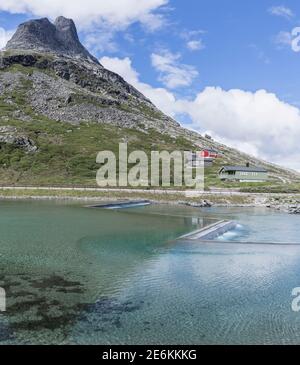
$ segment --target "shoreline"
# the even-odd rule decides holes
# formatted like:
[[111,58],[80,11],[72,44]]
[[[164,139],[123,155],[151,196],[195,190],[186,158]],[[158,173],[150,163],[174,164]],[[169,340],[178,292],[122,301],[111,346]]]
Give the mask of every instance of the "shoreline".
[[9,187],[2,187],[0,190],[0,200],[39,200],[78,201],[86,202],[99,201],[114,202],[120,200],[131,200],[135,199],[148,200],[154,204],[160,204],[183,205],[194,207],[209,207],[213,206],[220,207],[263,207],[287,212],[291,213],[290,209],[294,209],[293,213],[299,213],[300,205],[300,194],[280,193],[240,193],[227,191],[217,192],[200,192],[196,195],[190,194],[192,192],[178,191],[157,191],[118,189],[111,190],[109,189],[65,188],[51,188],[37,187],[33,188]]

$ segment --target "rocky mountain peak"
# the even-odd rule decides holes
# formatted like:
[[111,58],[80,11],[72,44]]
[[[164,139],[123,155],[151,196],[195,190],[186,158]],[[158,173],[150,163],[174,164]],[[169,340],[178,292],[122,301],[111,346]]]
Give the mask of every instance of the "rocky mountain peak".
[[81,46],[78,36],[75,24],[73,20],[72,19],[68,19],[62,16],[61,16],[56,19],[54,24],[56,28],[57,32],[57,37],[60,38],[61,42],[66,45],[70,45],[68,46],[74,45],[75,47],[79,45]]
[[17,30],[10,41],[7,44],[6,49],[11,49],[32,50],[40,52],[48,52],[73,57],[85,59],[93,62],[99,64],[98,60],[87,51],[87,50],[80,42],[75,24],[73,20],[60,16],[55,20],[54,24],[52,23],[46,18],[31,20],[20,24]]

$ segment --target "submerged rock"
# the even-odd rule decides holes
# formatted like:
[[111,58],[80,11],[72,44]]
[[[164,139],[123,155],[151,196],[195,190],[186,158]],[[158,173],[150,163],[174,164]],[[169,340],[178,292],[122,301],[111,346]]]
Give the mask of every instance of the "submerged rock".
[[211,207],[213,204],[210,202],[206,200],[201,200],[203,201],[195,202],[184,202],[180,201],[179,204],[188,206],[198,208],[207,207]]
[[300,205],[296,206],[290,206],[288,210],[288,213],[291,214],[300,214]]

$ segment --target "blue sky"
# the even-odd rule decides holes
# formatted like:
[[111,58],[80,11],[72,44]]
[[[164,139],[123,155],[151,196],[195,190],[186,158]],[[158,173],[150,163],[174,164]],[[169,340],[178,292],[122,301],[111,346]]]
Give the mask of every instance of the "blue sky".
[[187,126],[202,133],[209,132],[214,138],[252,154],[300,170],[300,149],[298,141],[300,136],[300,84],[299,79],[300,53],[292,50],[291,43],[291,32],[296,26],[300,27],[300,2],[296,0],[120,0],[86,0],[84,9],[80,0],[45,0],[38,3],[34,0],[0,0],[0,47],[7,40],[19,23],[28,19],[46,16],[53,20],[58,14],[73,18],[77,25],[82,42],[98,57],[105,67],[117,72],[143,92],[161,109]]

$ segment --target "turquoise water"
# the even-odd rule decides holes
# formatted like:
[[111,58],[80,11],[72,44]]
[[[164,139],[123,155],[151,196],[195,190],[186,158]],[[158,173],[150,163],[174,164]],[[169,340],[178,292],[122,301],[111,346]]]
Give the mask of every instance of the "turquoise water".
[[[7,312],[0,314],[0,343],[9,344],[241,344],[300,343],[300,314],[291,310],[292,288],[300,286],[300,235],[299,217],[270,211],[266,209],[239,208],[221,208],[201,209],[173,206],[150,206],[117,211],[89,209],[77,203],[31,202],[18,202],[6,201],[0,203],[0,284],[7,292]],[[235,219],[239,224],[237,229],[210,243],[183,241],[174,241],[176,237],[214,222],[218,219]],[[246,242],[259,242],[262,244],[250,244]]]

